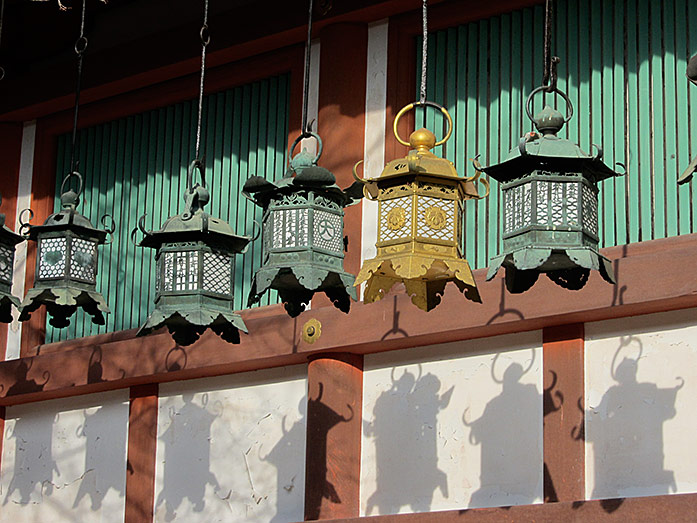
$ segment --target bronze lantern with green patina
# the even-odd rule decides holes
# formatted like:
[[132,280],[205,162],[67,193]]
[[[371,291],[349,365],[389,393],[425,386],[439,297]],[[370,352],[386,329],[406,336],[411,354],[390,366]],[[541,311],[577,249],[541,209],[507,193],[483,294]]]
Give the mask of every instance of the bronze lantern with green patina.
[[[28,321],[32,312],[44,305],[50,317],[49,323],[56,328],[67,327],[70,323],[69,318],[80,307],[92,317],[92,322],[98,325],[105,325],[104,313],[110,312],[104,298],[96,289],[96,281],[98,262],[98,247],[106,242],[107,235],[113,232],[113,220],[108,230],[96,229],[88,219],[76,210],[79,204],[82,187],[82,176],[77,172],[71,172],[64,180],[61,189],[61,210],[49,216],[43,225],[33,226],[26,223],[21,224],[23,229],[28,229],[27,238],[37,243],[37,252],[34,287],[28,292],[20,306],[20,321]],[[79,185],[77,192],[71,189],[64,191],[66,183],[72,178],[77,178]],[[103,225],[108,214],[101,218]]]
[[0,212],[0,322],[7,323],[12,322],[12,307],[18,308],[20,304],[20,300],[11,293],[13,274],[15,246],[25,240],[24,237],[15,233],[5,225],[5,214]]
[[[463,255],[463,237],[462,222],[463,208],[467,200],[485,198],[489,191],[488,182],[477,174],[469,179],[459,176],[452,162],[436,156],[431,149],[446,142],[452,133],[452,120],[446,109],[432,102],[417,102],[408,105],[397,114],[393,127],[396,140],[411,148],[407,156],[390,161],[377,178],[359,179],[354,167],[354,176],[363,183],[366,197],[378,201],[378,235],[376,258],[365,260],[356,280],[356,285],[366,282],[364,302],[369,303],[381,299],[397,283],[403,284],[414,305],[425,311],[429,311],[439,304],[447,283],[452,281],[466,297],[473,301],[481,302],[469,264]],[[400,138],[397,129],[399,120],[407,111],[420,106],[431,106],[441,110],[449,125],[449,131],[439,143],[431,131],[424,128],[412,132],[409,143]],[[484,186],[487,194],[479,196],[476,185],[479,180]]]
[[[362,187],[356,182],[345,191],[338,187],[333,173],[317,165],[322,153],[322,141],[316,133],[305,133],[318,141],[318,152],[316,157],[304,149],[292,159],[284,177],[275,183],[254,175],[244,184],[243,195],[263,209],[263,265],[254,276],[248,302],[249,307],[258,302],[267,290],[275,288],[289,316],[295,317],[303,312],[315,293],[324,292],[337,308],[347,313],[350,308],[350,299],[356,300],[355,277],[343,270],[345,244],[343,232],[344,208],[358,202],[362,196]],[[300,136],[291,147],[290,154],[304,136]]]
[[[503,252],[492,259],[486,279],[491,280],[502,265],[505,270],[505,281],[509,292],[518,293],[528,290],[537,281],[539,274],[544,273],[555,283],[567,289],[578,290],[586,284],[591,270],[597,270],[605,281],[615,283],[611,262],[598,252],[598,204],[599,182],[618,174],[602,162],[602,152],[599,148],[595,156],[588,155],[577,145],[557,135],[574,112],[567,96],[555,88],[540,87],[534,90],[528,98],[527,113],[537,130],[524,136],[512,150],[504,162],[483,169],[486,173],[501,184],[503,215],[502,226]],[[533,118],[530,107],[533,96],[542,90],[558,92],[567,103],[568,118],[548,105]]]
[[[697,156],[695,156],[679,178],[677,183],[680,185],[689,182],[693,177],[695,172],[697,172]],[[688,62],[686,73],[687,78],[692,84],[697,85],[697,53]]]
[[[139,246],[156,249],[155,308],[136,335],[142,336],[164,327],[168,329],[176,343],[183,346],[193,344],[205,330],[209,328],[230,343],[240,343],[239,331],[248,332],[240,315],[233,310],[233,284],[234,256],[245,251],[251,238],[236,234],[228,223],[207,213],[203,209],[210,199],[210,194],[206,187],[203,167],[200,161],[193,161],[189,168],[184,199],[184,212],[168,219],[158,231],[145,231],[143,215],[138,225],[144,236]],[[196,170],[200,173],[201,183],[193,184],[193,175]]]

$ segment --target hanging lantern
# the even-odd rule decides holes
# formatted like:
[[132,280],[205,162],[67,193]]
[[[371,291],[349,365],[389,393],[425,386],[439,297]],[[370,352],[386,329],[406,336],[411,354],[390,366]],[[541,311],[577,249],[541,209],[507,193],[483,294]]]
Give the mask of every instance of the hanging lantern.
[[[243,195],[263,209],[263,265],[255,274],[248,302],[249,306],[257,302],[268,289],[277,290],[288,314],[293,317],[299,315],[316,292],[324,292],[338,309],[349,312],[351,298],[356,299],[353,276],[343,270],[344,250],[343,225],[344,207],[358,202],[362,196],[360,184],[354,184],[345,191],[337,187],[335,176],[328,170],[317,165],[323,149],[320,137],[314,133],[308,133],[318,141],[318,155],[314,157],[304,149],[292,159],[284,178],[275,183],[258,176],[251,177],[244,185]],[[291,147],[290,154],[304,136],[299,136]]]
[[[178,344],[184,346],[195,342],[208,327],[230,343],[240,343],[239,331],[248,332],[241,317],[233,311],[233,287],[234,255],[245,251],[250,237],[236,235],[227,222],[211,216],[203,210],[211,196],[206,188],[203,167],[199,161],[194,161],[190,166],[187,179],[187,189],[184,194],[185,208],[184,213],[168,218],[159,231],[145,231],[143,215],[138,223],[144,237],[139,246],[156,249],[155,309],[138,332],[138,336],[146,335],[165,326]],[[192,185],[193,169],[199,170],[202,184]]]
[[15,233],[5,225],[5,214],[0,214],[0,322],[7,323],[12,322],[12,306],[19,307],[20,303],[19,299],[11,294],[13,274],[15,247],[18,243],[24,242],[24,237]]
[[[27,239],[37,242],[37,254],[34,286],[26,295],[20,306],[20,321],[27,321],[35,310],[44,304],[51,317],[49,323],[56,328],[63,328],[70,324],[69,319],[79,307],[92,316],[92,322],[98,325],[105,325],[104,313],[110,312],[102,295],[96,291],[96,280],[98,261],[98,246],[105,243],[107,234],[113,233],[114,229],[113,219],[109,229],[103,230],[95,228],[88,219],[76,210],[82,189],[82,176],[74,170],[64,179],[61,189],[61,210],[49,216],[43,225],[35,226],[23,223],[21,228],[28,228]],[[79,188],[77,192],[70,190],[64,191],[66,183],[72,176],[79,180]],[[103,225],[108,215],[102,217]]]
[[[690,181],[697,170],[697,157],[696,155],[679,178],[677,183],[680,185]],[[686,75],[690,82],[697,86],[697,55],[694,55],[689,61],[687,67]]]
[[[452,134],[452,120],[446,109],[432,102],[416,102],[406,106],[396,116],[393,127],[397,140],[411,149],[406,157],[390,161],[378,178],[359,180],[354,167],[354,177],[363,183],[366,198],[378,201],[378,226],[377,257],[365,261],[356,279],[355,286],[367,281],[364,297],[366,304],[379,300],[397,283],[403,283],[414,304],[426,312],[437,306],[448,282],[452,282],[472,301],[481,302],[469,264],[463,257],[462,215],[465,200],[485,198],[489,193],[488,181],[479,178],[481,172],[470,178],[460,178],[451,161],[433,155],[431,149],[446,142]],[[405,113],[418,106],[430,106],[439,109],[447,120],[449,128],[445,138],[437,143],[433,132],[423,128],[411,133],[409,143],[400,138],[397,131],[398,121]],[[486,193],[480,197],[475,185],[478,180],[486,187]]]
[[[549,88],[544,86],[536,89],[528,97],[526,110],[539,133],[528,133],[510,152],[506,162],[484,168],[485,172],[500,183],[503,197],[503,253],[493,259],[486,278],[491,281],[501,266],[505,267],[507,289],[513,293],[525,292],[535,283],[540,273],[545,273],[552,281],[565,288],[575,290],[581,289],[587,281],[591,270],[598,270],[607,283],[615,283],[611,262],[598,252],[598,182],[619,175],[602,162],[602,152],[598,147],[598,153],[594,158],[582,151],[579,146],[556,135],[573,114],[571,102],[566,95],[555,87]],[[530,107],[533,96],[542,90],[558,93],[566,102],[569,115],[566,119],[560,112],[547,106],[533,118]]]

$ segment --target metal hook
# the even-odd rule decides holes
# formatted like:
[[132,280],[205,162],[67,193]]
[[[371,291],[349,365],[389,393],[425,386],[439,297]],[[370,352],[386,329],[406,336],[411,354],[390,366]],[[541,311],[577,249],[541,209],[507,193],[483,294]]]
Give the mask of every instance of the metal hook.
[[83,188],[83,179],[81,174],[77,171],[72,171],[65,176],[61,185],[61,194],[65,194],[65,186],[69,179],[75,176],[79,182],[79,186],[76,192],[77,195],[80,196],[82,192]]
[[[29,231],[32,227],[30,223],[34,216],[34,211],[30,208],[26,208],[21,211],[18,219],[20,226],[19,233],[25,237]],[[29,219],[24,222],[23,217],[25,212],[29,212]],[[26,228],[27,232],[23,232]]]
[[256,235],[255,233],[250,241],[250,242],[254,242],[255,241],[261,236],[263,227],[262,226],[260,222],[253,218],[253,222],[257,227]]
[[[115,231],[115,221],[112,215],[106,212],[101,218],[100,222],[105,229],[110,239],[105,244],[107,245],[113,242],[113,234]],[[111,222],[107,225],[107,219]]]

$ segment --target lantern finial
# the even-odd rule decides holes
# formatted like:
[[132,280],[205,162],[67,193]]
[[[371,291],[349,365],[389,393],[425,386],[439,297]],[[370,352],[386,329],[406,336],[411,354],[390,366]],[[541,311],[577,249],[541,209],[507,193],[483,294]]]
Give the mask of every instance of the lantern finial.
[[410,136],[409,143],[411,148],[421,153],[430,151],[436,144],[436,136],[429,130],[424,127],[413,132]]
[[548,105],[545,105],[544,109],[539,112],[534,119],[534,124],[537,130],[544,135],[550,135],[548,134],[556,135],[561,130],[565,123],[565,117],[557,110],[552,108]]

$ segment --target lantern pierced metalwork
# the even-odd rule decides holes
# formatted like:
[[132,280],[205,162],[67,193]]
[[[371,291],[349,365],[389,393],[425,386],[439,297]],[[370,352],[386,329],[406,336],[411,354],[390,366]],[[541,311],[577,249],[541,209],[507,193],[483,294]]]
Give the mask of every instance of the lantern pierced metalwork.
[[[489,192],[488,180],[480,178],[480,172],[469,178],[460,177],[451,162],[432,154],[431,149],[446,142],[452,133],[452,120],[446,109],[432,102],[416,102],[406,106],[396,116],[393,127],[395,136],[399,142],[411,148],[407,156],[391,161],[377,178],[360,180],[354,166],[354,177],[363,183],[366,198],[378,201],[378,226],[377,257],[365,261],[356,279],[356,285],[366,282],[364,302],[369,303],[381,299],[397,283],[403,283],[414,304],[425,311],[429,311],[439,304],[447,282],[453,282],[466,297],[473,301],[481,302],[469,264],[463,256],[463,228],[461,219],[465,200],[485,198]],[[449,127],[446,137],[438,142],[432,132],[423,128],[411,133],[409,143],[400,138],[397,129],[399,119],[410,110],[420,106],[430,106],[439,109],[447,120]],[[479,196],[476,185],[477,181],[485,186],[486,194]]]
[[20,304],[20,300],[10,293],[12,285],[15,249],[16,245],[24,241],[24,237],[15,233],[5,225],[6,218],[4,213],[0,213],[0,322],[7,323],[12,323],[12,307],[18,308]]
[[[536,89],[528,97],[526,109],[538,132],[525,135],[504,162],[484,168],[485,172],[500,183],[503,196],[503,253],[493,258],[486,279],[491,280],[502,265],[506,272],[506,286],[511,293],[519,293],[528,290],[537,280],[540,273],[544,273],[557,284],[565,288],[575,290],[581,289],[587,281],[591,270],[597,270],[608,283],[615,283],[612,266],[609,260],[598,253],[598,183],[608,178],[620,175],[602,162],[602,151],[598,146],[596,156],[592,157],[581,150],[579,146],[556,135],[573,114],[573,108],[567,96],[555,87],[542,86]],[[542,90],[559,94],[566,102],[569,115],[565,118],[561,113],[547,105],[533,118],[531,108],[532,97]]]
[[[697,157],[696,155],[679,178],[677,183],[680,185],[691,181],[697,169]],[[687,66],[686,75],[689,81],[695,85],[697,85],[697,53],[689,61]]]
[[[156,249],[155,308],[136,335],[142,336],[166,326],[177,344],[184,346],[195,342],[208,327],[229,343],[240,343],[239,331],[248,332],[241,317],[233,309],[233,285],[234,255],[245,251],[251,238],[235,234],[231,226],[223,220],[211,216],[202,209],[210,200],[210,194],[205,185],[204,171],[201,162],[195,160],[190,164],[187,180],[187,188],[184,194],[185,208],[183,213],[169,218],[158,232],[145,231],[143,215],[139,221],[139,227],[144,236],[139,246]],[[199,170],[202,183],[193,185],[193,170]]]
[[[89,220],[77,211],[83,186],[82,177],[76,170],[66,176],[61,187],[61,210],[49,216],[43,225],[33,226],[27,223],[22,223],[22,230],[28,229],[27,238],[37,243],[37,255],[34,286],[26,295],[20,306],[20,321],[27,321],[35,310],[44,305],[51,318],[48,323],[57,328],[67,327],[70,323],[69,319],[79,307],[92,316],[92,322],[98,325],[105,325],[104,313],[110,312],[104,298],[96,289],[96,281],[98,262],[98,246],[106,243],[107,235],[112,234],[114,230],[113,218],[109,227],[103,230],[95,228]],[[77,178],[79,183],[79,191],[65,190],[66,183],[73,177]],[[106,219],[110,215],[103,215],[101,222],[106,228]]]
[[[324,292],[338,309],[349,312],[351,297],[356,301],[355,277],[343,270],[345,243],[343,235],[344,208],[358,202],[362,196],[362,189],[357,182],[344,191],[337,186],[334,174],[317,164],[323,149],[321,138],[316,133],[304,133],[315,138],[318,144],[318,153],[314,157],[305,148],[292,159],[284,177],[276,183],[254,175],[245,183],[242,194],[263,209],[263,265],[254,276],[248,302],[249,306],[257,303],[268,289],[277,290],[288,314],[294,318],[303,311],[316,292]],[[291,146],[290,155],[304,136],[300,135]]]

